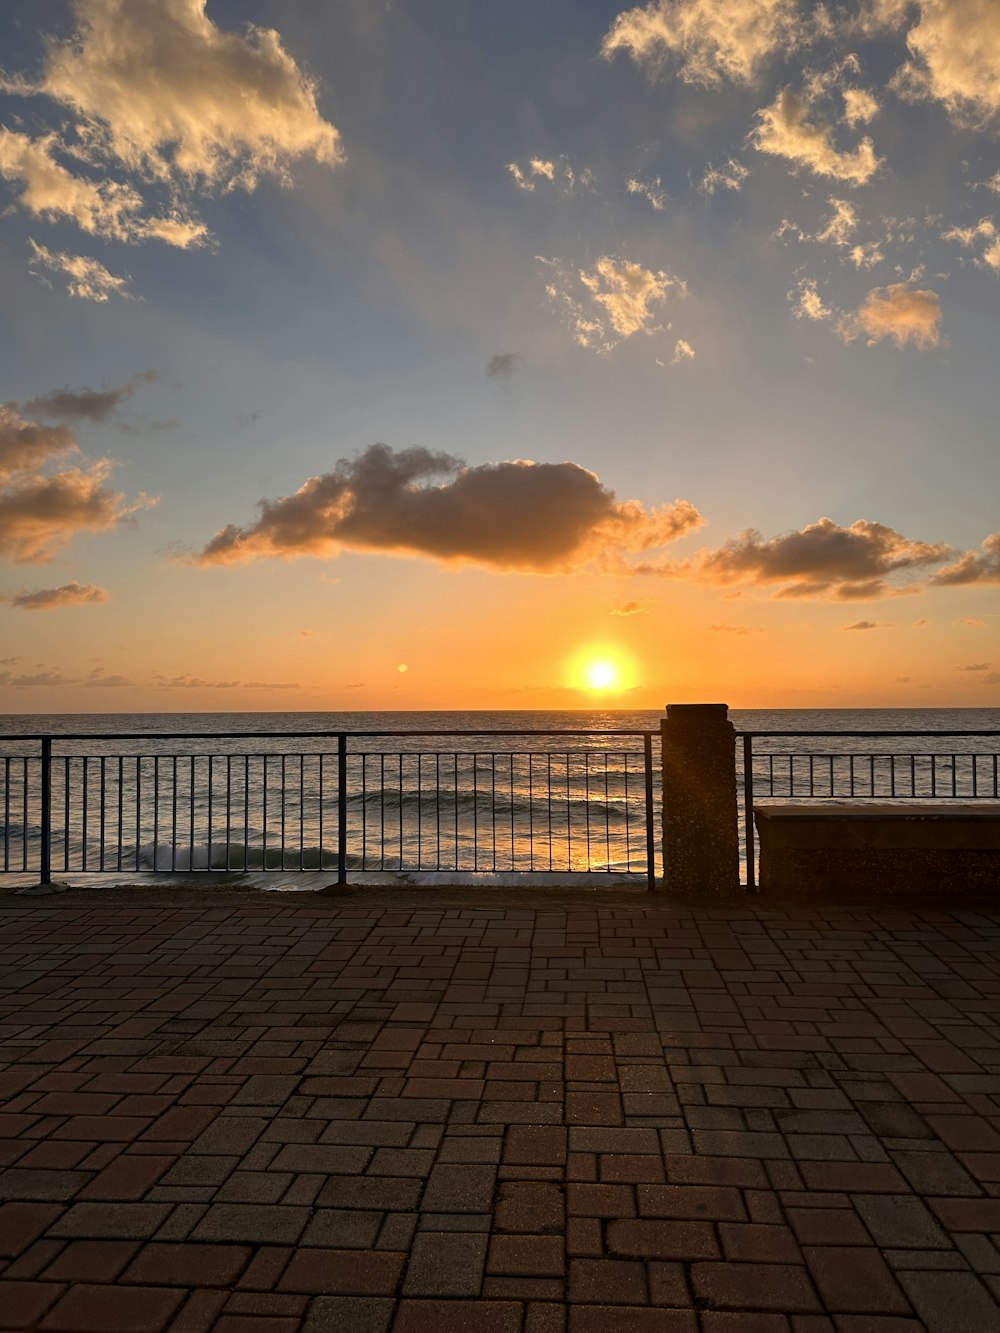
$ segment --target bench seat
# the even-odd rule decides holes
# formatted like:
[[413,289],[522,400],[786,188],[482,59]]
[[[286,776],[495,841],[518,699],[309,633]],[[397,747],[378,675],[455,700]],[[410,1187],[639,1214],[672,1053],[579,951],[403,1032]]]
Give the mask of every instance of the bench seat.
[[902,893],[980,893],[1000,890],[1000,802],[980,802],[965,804],[895,803],[767,805],[754,809],[760,856],[759,885],[762,892],[809,895],[842,892],[888,895]]

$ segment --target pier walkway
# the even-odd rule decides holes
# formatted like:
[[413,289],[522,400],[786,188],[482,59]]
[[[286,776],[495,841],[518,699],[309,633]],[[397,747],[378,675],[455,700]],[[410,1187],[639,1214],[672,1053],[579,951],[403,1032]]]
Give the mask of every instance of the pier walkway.
[[634,892],[354,891],[325,896],[150,888],[0,899],[4,970],[0,1045],[0,1329],[66,1333],[734,1333],[997,1333],[1000,1320],[1000,912],[974,906],[787,906],[753,900],[694,911]]

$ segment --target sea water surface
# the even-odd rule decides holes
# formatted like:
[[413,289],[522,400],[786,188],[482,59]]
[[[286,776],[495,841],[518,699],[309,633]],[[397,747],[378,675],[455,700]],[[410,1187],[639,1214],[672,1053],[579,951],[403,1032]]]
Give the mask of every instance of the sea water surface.
[[[196,872],[229,882],[283,889],[315,889],[330,884],[337,868],[339,778],[336,733],[349,733],[344,810],[350,881],[523,883],[643,881],[647,870],[643,738],[621,732],[657,732],[663,712],[593,709],[568,711],[178,713],[9,715],[0,719],[0,870],[6,882],[33,882],[41,818],[37,776],[38,736],[53,736],[51,829],[53,874],[69,882],[126,883]],[[854,751],[898,757],[904,779],[912,752],[932,753],[933,780],[969,774],[947,754],[957,749],[977,752],[976,773],[996,787],[1000,708],[973,709],[856,709],[730,710],[737,731],[771,734],[755,743],[755,755],[781,749],[773,795],[801,795],[788,781],[814,767],[803,756],[817,752],[818,795],[826,768],[839,784]],[[658,737],[653,735],[653,830],[659,845]],[[911,765],[915,794],[930,795],[930,768]],[[780,737],[777,732],[833,731],[834,738]],[[940,733],[985,730],[990,736],[952,740]],[[760,760],[754,796],[765,795],[766,761]],[[871,793],[889,793],[882,760]],[[866,742],[852,732],[894,732]]]

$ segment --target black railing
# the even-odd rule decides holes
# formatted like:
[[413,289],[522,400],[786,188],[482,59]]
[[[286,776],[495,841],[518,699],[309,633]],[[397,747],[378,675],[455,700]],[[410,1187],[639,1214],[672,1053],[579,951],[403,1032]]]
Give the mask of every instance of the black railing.
[[44,884],[55,874],[335,871],[339,884],[353,871],[642,875],[651,888],[656,876],[652,731],[490,731],[160,734],[143,737],[126,734],[39,736],[7,740],[0,763],[3,815],[2,870],[24,874],[36,870]]
[[[981,730],[920,732],[906,731],[792,731],[736,732],[742,762],[737,767],[747,886],[751,891],[757,882],[753,809],[760,800],[806,801],[963,801],[1000,799],[1000,732]],[[814,749],[811,742],[822,740],[822,746]]]

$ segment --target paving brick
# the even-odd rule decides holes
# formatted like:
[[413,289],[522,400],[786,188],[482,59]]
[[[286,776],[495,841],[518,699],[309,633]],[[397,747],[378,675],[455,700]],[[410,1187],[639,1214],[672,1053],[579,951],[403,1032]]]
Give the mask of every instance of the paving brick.
[[42,1321],[41,1328],[54,1333],[158,1333],[166,1327],[183,1302],[184,1293],[175,1289],[150,1287],[131,1289],[115,1286],[79,1284],[71,1288]]
[[500,1232],[520,1232],[546,1234],[558,1234],[562,1232],[564,1222],[565,1208],[563,1193],[558,1186],[541,1182],[503,1182],[499,1187],[499,1193],[494,1214],[494,1226]]
[[483,1165],[463,1165],[441,1164],[434,1167],[428,1179],[420,1206],[424,1210],[444,1212],[481,1212],[492,1208],[496,1181],[496,1172],[492,1167]]
[[696,1297],[712,1306],[737,1311],[757,1310],[790,1313],[820,1312],[821,1307],[805,1267],[796,1265],[740,1263],[695,1263],[691,1270],[691,1284]]
[[573,1259],[569,1261],[568,1278],[568,1294],[570,1301],[644,1305],[648,1299],[644,1264],[630,1260],[606,1259]]
[[745,1221],[747,1216],[740,1191],[731,1188],[706,1186],[640,1185],[636,1191],[639,1216],[646,1217],[704,1219],[715,1221]]
[[718,1228],[725,1258],[734,1261],[789,1263],[797,1264],[802,1262],[802,1256],[794,1235],[789,1228],[779,1225],[761,1225],[721,1223]]
[[943,1225],[952,1232],[977,1232],[1000,1233],[1000,1198],[933,1198],[928,1200],[929,1205]]
[[908,1272],[900,1274],[900,1281],[916,1312],[930,1333],[997,1333],[1000,1328],[1000,1307],[978,1278],[968,1273]]
[[308,1249],[293,1254],[278,1283],[278,1291],[343,1295],[386,1296],[395,1292],[403,1271],[405,1254],[393,1252],[367,1252],[355,1250]]
[[448,1297],[479,1297],[489,1238],[483,1233],[432,1232],[422,1231],[413,1241],[402,1290],[403,1296]]
[[211,1206],[195,1228],[191,1238],[197,1241],[212,1241],[272,1244],[296,1244],[310,1216],[310,1210],[305,1207],[274,1205],[258,1205],[251,1208],[234,1204],[216,1204]]
[[66,1238],[121,1239],[146,1239],[154,1234],[171,1212],[171,1205],[160,1203],[108,1203],[88,1202],[74,1204],[50,1227],[49,1234]]
[[567,1148],[567,1130],[560,1126],[540,1126],[514,1125],[509,1128],[503,1150],[503,1162],[510,1165],[561,1165],[566,1162]]
[[62,1209],[58,1205],[40,1202],[6,1202],[0,1206],[0,1259],[12,1258],[20,1254],[60,1216]]
[[117,1158],[94,1177],[77,1195],[82,1200],[109,1201],[133,1201],[142,1199],[174,1163],[175,1158],[164,1156],[132,1156],[122,1155]]
[[565,1269],[564,1244],[562,1237],[535,1235],[494,1235],[489,1243],[488,1270],[491,1274],[499,1274],[538,1277],[562,1277]]
[[625,1219],[608,1222],[607,1241],[609,1253],[624,1256],[654,1259],[677,1260],[714,1259],[719,1256],[714,1230],[708,1222],[697,1222]]
[[906,1314],[910,1313],[910,1305],[885,1261],[874,1247],[819,1247],[805,1246],[803,1253],[826,1309],[836,1312]]
[[852,1202],[877,1243],[884,1248],[893,1248],[948,1249],[952,1243],[922,1201],[915,1197],[895,1195],[853,1195]]
[[301,1327],[301,1333],[389,1333],[395,1305],[392,1298],[318,1296],[311,1303],[305,1320]]
[[42,1275],[45,1280],[49,1281],[98,1283],[115,1281],[124,1270],[142,1245],[140,1241],[96,1241],[78,1240],[71,1242],[55,1256]]
[[152,1242],[143,1248],[121,1277],[121,1282],[151,1285],[178,1285],[188,1287],[228,1286],[233,1283],[246,1266],[252,1253],[249,1247],[243,1246]]
[[522,1333],[522,1306],[520,1302],[508,1301],[449,1301],[402,1299],[399,1304],[391,1333]]
[[568,1333],[695,1333],[698,1326],[697,1317],[692,1311],[677,1310],[645,1309],[630,1305],[587,1305],[574,1306],[570,1309]]

